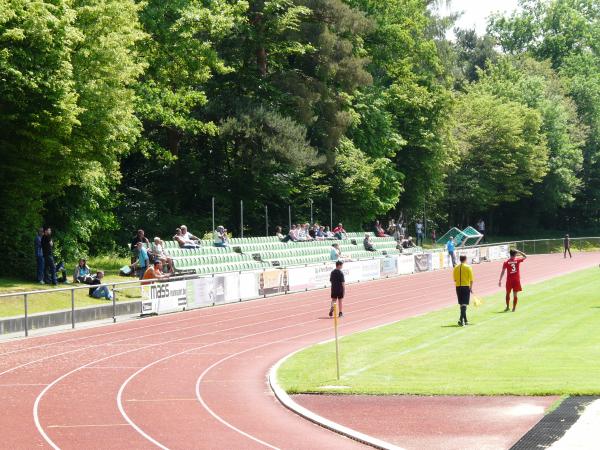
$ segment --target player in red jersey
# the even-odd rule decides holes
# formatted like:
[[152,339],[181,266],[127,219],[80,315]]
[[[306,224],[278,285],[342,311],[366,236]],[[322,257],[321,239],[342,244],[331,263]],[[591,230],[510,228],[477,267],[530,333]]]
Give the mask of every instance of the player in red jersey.
[[[503,311],[509,311],[510,295],[511,289],[513,293],[513,306],[512,311],[515,311],[518,299],[518,292],[522,291],[520,280],[520,264],[527,258],[526,254],[518,250],[510,250],[510,258],[504,262],[498,285],[501,286],[502,281],[505,271],[507,272],[506,289],[506,309]],[[517,258],[518,254],[522,257]]]

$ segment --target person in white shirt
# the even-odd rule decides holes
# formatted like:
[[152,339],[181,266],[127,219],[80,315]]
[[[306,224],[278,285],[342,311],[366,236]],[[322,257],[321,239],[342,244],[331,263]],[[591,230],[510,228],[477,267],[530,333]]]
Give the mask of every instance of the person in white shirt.
[[228,246],[227,242],[227,238],[225,228],[222,226],[218,226],[216,230],[213,233],[213,242],[215,247],[226,247]]
[[181,225],[181,235],[183,239],[187,242],[192,243],[198,243],[199,240],[200,242],[200,239],[189,232],[186,225]]
[[476,225],[479,232],[479,233],[483,235],[482,240],[482,242],[485,242],[485,223],[483,219],[481,218],[477,223]]
[[417,246],[421,246],[423,245],[424,233],[424,228],[422,223],[419,219],[416,224],[416,244]]

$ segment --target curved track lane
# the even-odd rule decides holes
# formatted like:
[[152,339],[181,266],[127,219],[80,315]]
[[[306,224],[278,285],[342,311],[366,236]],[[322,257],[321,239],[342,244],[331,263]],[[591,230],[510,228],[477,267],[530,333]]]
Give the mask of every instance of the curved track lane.
[[[9,342],[0,344],[0,394],[7,412],[0,420],[3,443],[7,448],[312,448],[353,448],[361,445],[305,421],[282,407],[272,395],[266,381],[266,372],[278,359],[295,350],[331,337],[331,321],[327,319],[328,291],[321,290],[174,314],[119,324]],[[346,316],[341,323],[341,333],[347,334],[455,304],[448,270],[349,285],[344,306]],[[558,255],[532,256],[522,269],[525,284],[594,265],[599,260],[599,254],[581,253],[569,262]],[[475,265],[476,293],[487,294],[496,291],[500,262]]]

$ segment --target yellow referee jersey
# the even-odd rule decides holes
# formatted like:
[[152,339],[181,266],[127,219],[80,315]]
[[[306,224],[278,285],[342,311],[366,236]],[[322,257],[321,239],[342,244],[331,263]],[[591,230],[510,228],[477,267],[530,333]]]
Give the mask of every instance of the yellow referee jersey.
[[474,279],[473,272],[471,266],[464,264],[460,264],[455,266],[453,270],[453,276],[456,286],[470,286]]

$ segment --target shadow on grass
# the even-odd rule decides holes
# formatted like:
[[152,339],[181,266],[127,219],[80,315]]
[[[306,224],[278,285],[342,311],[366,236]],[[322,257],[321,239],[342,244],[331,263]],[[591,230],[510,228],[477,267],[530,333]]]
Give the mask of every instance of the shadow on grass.
[[442,325],[441,328],[462,328],[462,326],[457,325],[459,324],[454,324],[452,325]]

